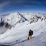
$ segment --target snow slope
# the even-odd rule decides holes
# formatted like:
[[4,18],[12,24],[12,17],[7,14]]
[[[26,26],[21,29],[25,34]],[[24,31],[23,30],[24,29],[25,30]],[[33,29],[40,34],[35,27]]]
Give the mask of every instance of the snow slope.
[[[6,19],[5,22],[8,22],[10,24],[14,25],[17,21],[18,23],[15,26],[10,29],[9,29],[6,32],[0,35],[0,44],[6,44],[7,43],[7,44],[14,44],[16,42],[17,39],[18,41],[22,41],[22,40],[27,39],[28,36],[28,33],[30,29],[33,30],[34,34],[33,34],[33,37],[35,37],[34,39],[32,39],[32,41],[35,39],[36,40],[36,37],[38,37],[38,36],[40,37],[39,35],[41,35],[41,33],[46,31],[46,21],[44,20],[41,21],[41,19],[38,19],[38,21],[37,22],[34,22],[30,24],[30,22],[29,22],[30,20],[29,20],[30,18],[28,18],[28,15],[26,15],[25,14],[23,15],[25,18],[28,19],[29,21],[25,21],[25,22],[20,22],[20,23],[18,21],[20,20],[20,21],[23,21],[21,19],[22,16],[19,15],[18,13],[12,13],[12,14],[10,14],[9,16],[6,16]],[[25,46],[25,44],[23,45],[23,43],[22,44],[20,43],[21,45],[20,46],[22,46],[22,45]],[[33,18],[31,17],[32,15],[31,15],[28,13],[30,17]],[[30,43],[31,41],[26,41]],[[31,44],[35,46],[34,44]],[[35,17],[35,16],[32,16]],[[7,20],[7,19],[9,19]],[[15,21],[15,20],[17,20]],[[21,13],[22,14],[22,13]],[[25,15],[25,16],[24,16]],[[26,17],[25,16],[26,16]],[[44,17],[43,17],[44,18]],[[36,19],[37,19],[37,18]],[[44,34],[44,33],[43,33]],[[33,43],[33,42],[32,42]],[[18,45],[19,45],[19,44]],[[30,45],[30,44],[29,44]]]
[[[45,27],[46,23],[43,19],[42,23],[40,19],[38,22],[30,24],[27,23],[29,22],[24,22],[24,25],[23,23],[21,24],[18,23],[14,28],[10,29],[8,29],[5,33],[0,35],[0,42],[3,43],[10,43],[20,39],[21,40],[25,39],[26,38],[27,38],[29,30],[32,29],[34,32],[33,37],[39,35],[42,31],[43,33],[43,29],[45,32],[46,28],[46,25]],[[20,28],[17,27],[18,25],[19,27]],[[39,23],[40,23],[40,24],[39,25]],[[27,26],[27,24],[28,24],[28,25]]]
[[30,40],[22,42],[16,44],[10,45],[13,46],[46,46],[46,32],[44,32],[42,33]]

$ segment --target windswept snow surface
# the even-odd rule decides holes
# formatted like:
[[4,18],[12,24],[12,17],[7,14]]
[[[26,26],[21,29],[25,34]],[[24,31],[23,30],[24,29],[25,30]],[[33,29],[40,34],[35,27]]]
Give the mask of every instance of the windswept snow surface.
[[30,40],[22,42],[16,44],[10,45],[13,46],[46,46],[46,32],[43,32],[41,33],[37,36]]
[[[40,38],[42,42],[43,39],[42,39],[42,36],[41,33],[43,33],[43,36],[45,36],[44,32],[46,31],[46,21],[44,20],[41,21],[41,19],[38,20],[37,22],[34,22],[30,24],[30,21],[29,18],[27,17],[29,15],[30,18],[31,16],[36,17],[34,16],[31,13],[29,14],[29,12],[27,16],[25,14],[24,15],[21,13],[25,18],[28,19],[29,21],[25,21],[25,22],[20,22],[20,23],[18,21],[20,20],[20,21],[23,21],[21,20],[21,16],[18,13],[15,13],[14,14],[12,13],[12,14],[10,14],[9,16],[6,16],[6,19],[5,22],[8,22],[10,24],[14,25],[16,22],[18,22],[14,27],[11,28],[11,29],[9,29],[6,32],[0,35],[0,44],[14,44],[13,46],[18,46],[20,44],[20,46],[25,46],[25,45],[28,46],[29,45],[29,46],[32,45],[32,46],[37,46],[38,45],[39,46],[38,44],[37,45],[35,45],[36,43],[39,43],[40,44],[41,43],[42,44],[41,42],[39,43],[39,41],[37,41],[37,39],[39,40],[38,38]],[[28,36],[28,33],[30,29],[33,30],[33,36],[32,37],[35,37],[31,40],[26,42],[26,41],[24,43],[21,44],[20,42],[19,44],[14,44],[14,43],[16,43],[17,40],[20,41],[27,39]],[[26,44],[23,44],[26,43]],[[7,19],[9,19],[7,20]],[[33,41],[31,42],[31,41]],[[35,44],[34,43],[35,42]],[[31,14],[31,15],[30,14]],[[25,16],[24,15],[25,15]],[[44,17],[43,17],[44,18]],[[36,18],[37,19],[37,18]],[[40,36],[41,36],[41,37]],[[44,37],[43,37],[44,38]],[[46,41],[45,41],[46,42]],[[28,43],[28,44],[27,43]],[[31,43],[31,44],[30,44]],[[27,44],[27,45],[26,44]]]

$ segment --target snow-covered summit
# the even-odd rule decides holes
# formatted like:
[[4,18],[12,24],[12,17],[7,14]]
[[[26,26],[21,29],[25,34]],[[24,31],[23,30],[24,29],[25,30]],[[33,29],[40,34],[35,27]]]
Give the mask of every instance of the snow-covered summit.
[[17,12],[13,13],[12,13],[6,16],[5,21],[6,22],[10,24],[11,25],[16,24],[19,20],[20,22],[21,18]]

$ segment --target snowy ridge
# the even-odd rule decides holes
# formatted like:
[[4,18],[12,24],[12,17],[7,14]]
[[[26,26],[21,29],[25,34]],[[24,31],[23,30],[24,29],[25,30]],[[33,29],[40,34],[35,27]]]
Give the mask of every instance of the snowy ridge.
[[[29,13],[23,12],[25,13],[21,13],[23,16],[29,20],[34,19],[32,18],[37,19],[38,16],[39,17],[44,18],[44,16],[42,14],[38,13]],[[37,16],[37,17],[36,17],[36,16]]]

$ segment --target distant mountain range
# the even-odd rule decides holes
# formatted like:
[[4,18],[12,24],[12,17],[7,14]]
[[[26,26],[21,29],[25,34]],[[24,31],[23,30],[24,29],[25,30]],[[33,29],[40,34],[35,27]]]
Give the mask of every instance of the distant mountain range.
[[[32,20],[37,21],[37,19],[42,19],[42,18],[45,19],[45,16],[46,14],[40,14],[40,13],[29,13],[29,12],[20,12],[20,13],[19,12],[15,12],[10,14],[1,15],[5,17],[2,17],[2,19],[4,19],[5,22],[9,23],[10,25],[13,25],[19,22],[24,22],[24,21],[32,21]],[[1,17],[0,18],[1,18]]]

